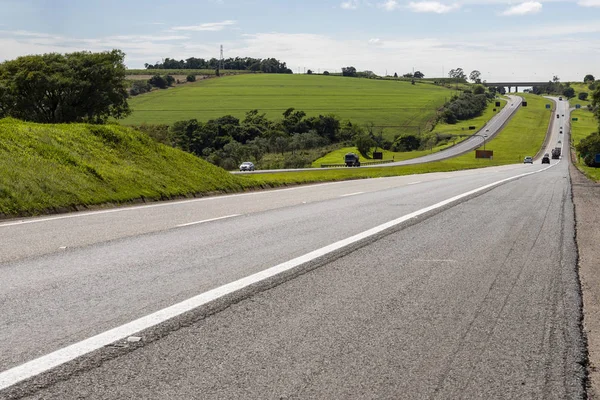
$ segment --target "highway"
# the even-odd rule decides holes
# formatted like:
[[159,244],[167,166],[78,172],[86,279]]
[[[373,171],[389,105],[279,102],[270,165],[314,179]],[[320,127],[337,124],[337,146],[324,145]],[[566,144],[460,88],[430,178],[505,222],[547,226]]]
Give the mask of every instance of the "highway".
[[[368,165],[362,165],[361,168],[370,167],[386,167],[418,164],[448,159],[474,150],[482,146],[484,142],[484,135],[487,142],[499,134],[504,126],[517,111],[522,104],[523,98],[519,96],[511,95],[507,95],[508,100],[508,104],[495,115],[491,119],[485,126],[478,131],[472,131],[471,134],[478,135],[465,139],[453,146],[438,152],[424,156],[402,161],[382,164]],[[295,168],[297,169],[245,171],[244,172],[236,171],[232,171],[233,174],[250,174],[271,173],[292,172],[314,170],[314,168]],[[320,168],[323,169],[339,169],[331,167]],[[343,165],[343,159],[339,162]]]
[[[84,213],[0,222],[0,316],[0,399],[245,398],[351,398],[502,399],[507,398],[584,399],[585,349],[580,326],[581,310],[567,154],[564,159],[475,170],[332,183]],[[546,149],[552,149],[561,136],[555,123]],[[55,369],[47,370],[48,364],[64,357]]]

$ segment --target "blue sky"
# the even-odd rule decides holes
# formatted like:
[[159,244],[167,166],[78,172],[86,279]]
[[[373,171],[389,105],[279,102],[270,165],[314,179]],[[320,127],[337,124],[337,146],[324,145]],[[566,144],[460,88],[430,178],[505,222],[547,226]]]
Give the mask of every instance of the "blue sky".
[[189,57],[210,58],[219,56],[219,46],[223,44],[225,57],[273,57],[286,62],[296,73],[306,69],[335,71],[350,65],[382,75],[420,70],[427,77],[447,76],[449,69],[461,67],[467,74],[477,68],[485,80],[548,81],[556,74],[562,81],[580,81],[588,72],[600,79],[600,0],[314,0],[292,1],[256,0],[161,0],[0,0],[0,61],[24,55],[50,52],[97,51],[119,48],[126,53],[126,63],[129,68],[142,68],[144,63],[153,63],[164,58],[184,59]]

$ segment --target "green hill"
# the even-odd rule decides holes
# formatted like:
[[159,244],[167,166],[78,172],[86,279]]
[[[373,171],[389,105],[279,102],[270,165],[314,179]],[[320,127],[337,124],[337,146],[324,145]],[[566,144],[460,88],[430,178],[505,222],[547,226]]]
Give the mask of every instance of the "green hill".
[[116,125],[105,125],[71,124],[51,125],[28,123],[8,118],[0,120],[0,215],[11,216],[45,213],[54,210],[69,209],[107,203],[120,203],[140,199],[163,199],[204,193],[238,191],[247,186],[256,186],[194,156],[158,143],[136,130]]
[[230,114],[241,119],[248,110],[257,109],[272,119],[278,119],[286,109],[292,107],[306,112],[308,116],[333,113],[344,120],[348,119],[355,123],[364,124],[372,122],[375,126],[386,126],[384,135],[391,139],[395,133],[410,131],[416,133],[423,129],[435,116],[436,111],[453,93],[448,89],[429,82],[418,82],[414,85],[405,81],[348,78],[336,76],[272,74],[249,74],[209,79],[164,90],[159,90],[130,99],[130,106],[133,111],[132,115],[121,122],[126,125],[137,125],[142,123],[159,124],[170,124],[176,121],[196,118],[200,122]]

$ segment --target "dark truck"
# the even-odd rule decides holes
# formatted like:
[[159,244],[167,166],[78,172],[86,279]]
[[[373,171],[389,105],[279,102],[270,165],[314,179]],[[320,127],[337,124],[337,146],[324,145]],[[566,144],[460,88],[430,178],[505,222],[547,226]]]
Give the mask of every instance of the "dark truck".
[[561,148],[559,147],[555,147],[552,151],[552,159],[559,159],[559,158],[561,154]]
[[351,166],[359,167],[360,165],[359,157],[357,154],[353,153],[347,153],[344,158],[344,161],[347,167],[353,167]]

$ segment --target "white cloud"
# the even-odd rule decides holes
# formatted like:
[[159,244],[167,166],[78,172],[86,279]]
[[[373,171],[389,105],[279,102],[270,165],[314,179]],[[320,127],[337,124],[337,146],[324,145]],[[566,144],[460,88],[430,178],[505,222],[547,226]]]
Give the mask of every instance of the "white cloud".
[[529,1],[519,4],[508,9],[500,14],[506,16],[517,15],[524,15],[537,13],[541,11],[542,7],[542,3],[535,1]]
[[392,11],[401,7],[399,5],[397,0],[388,0],[386,1],[378,4],[378,7],[382,8],[387,11]]
[[229,20],[225,21],[212,23],[204,23],[199,25],[189,26],[180,26],[171,28],[171,30],[178,31],[222,31],[225,27],[235,25],[237,21]]
[[371,44],[376,44],[380,43],[380,39],[378,38],[373,38],[368,41]]
[[447,13],[459,8],[459,5],[456,4],[448,5],[435,1],[424,1],[420,2],[411,2],[408,4],[408,8],[415,12],[426,13],[436,13],[440,14]]
[[350,10],[354,10],[358,8],[358,0],[349,0],[341,3],[340,7],[343,9]]
[[583,7],[600,7],[600,0],[582,0],[578,2],[578,6],[579,5]]

